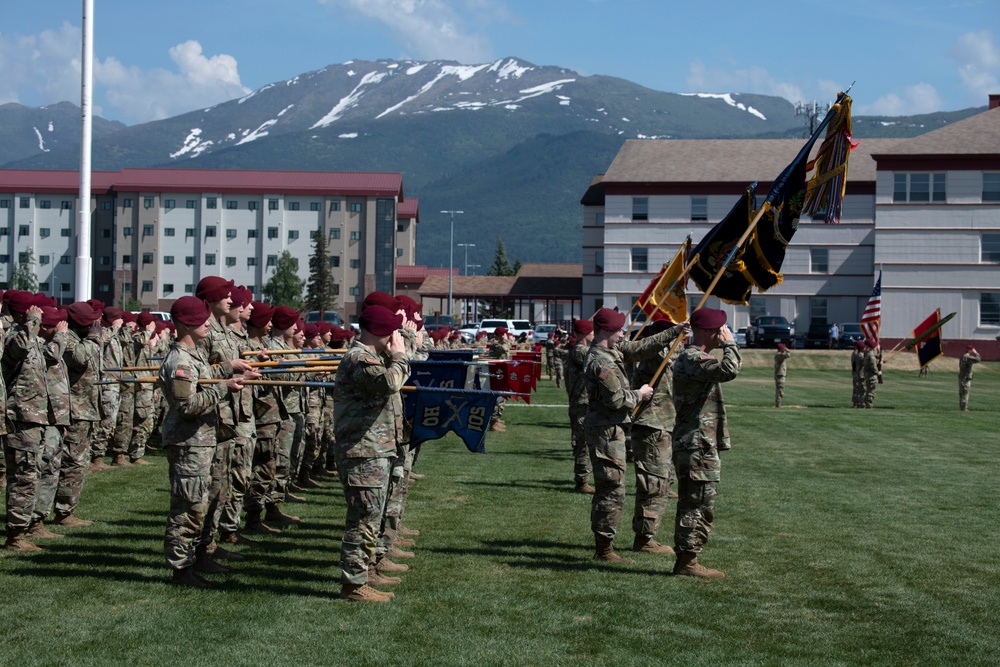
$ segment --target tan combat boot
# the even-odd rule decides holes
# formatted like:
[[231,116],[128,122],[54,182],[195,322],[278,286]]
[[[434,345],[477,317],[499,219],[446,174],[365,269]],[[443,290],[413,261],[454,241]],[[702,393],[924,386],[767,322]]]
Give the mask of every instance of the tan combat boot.
[[409,537],[414,537],[420,535],[420,531],[415,529],[411,529],[400,524],[397,528],[397,534]]
[[132,467],[133,464],[129,461],[126,454],[118,453],[113,455],[111,465],[113,467]]
[[594,494],[597,490],[587,482],[583,482],[577,484],[574,490],[575,492],[585,494]]
[[413,539],[401,536],[397,534],[397,535],[393,540],[393,544],[400,547],[412,547],[416,545],[416,543]]
[[660,544],[649,536],[637,534],[633,543],[632,550],[636,552],[642,552],[661,555],[673,555],[674,551],[670,546]]
[[93,521],[81,519],[72,514],[65,515],[61,517],[57,516],[51,524],[66,527],[87,527],[93,525]]
[[384,557],[376,563],[375,568],[377,572],[384,573],[405,572],[410,569],[408,565],[404,564],[399,564],[392,561],[386,557]]
[[237,532],[226,532],[220,532],[219,542],[227,544],[240,544],[252,546],[259,544],[259,541],[248,538]]
[[308,474],[301,474],[298,479],[297,486],[303,489],[317,489],[324,488],[323,484],[316,481]]
[[209,556],[203,554],[199,551],[192,569],[196,572],[225,574],[231,572],[231,568],[218,563]]
[[32,524],[25,536],[32,539],[51,539],[64,538],[65,535],[53,533],[47,529],[42,521],[39,521]]
[[368,584],[371,586],[383,587],[399,585],[402,581],[400,577],[386,575],[379,573],[375,567],[370,567],[368,573]]
[[398,547],[394,545],[389,548],[386,554],[387,557],[408,559],[415,558],[415,554],[398,548]]
[[387,593],[376,590],[367,584],[361,585],[343,584],[339,596],[342,599],[350,601],[369,602],[376,602],[378,603],[390,601],[394,595],[393,593]]
[[270,522],[288,525],[291,524],[297,524],[301,521],[299,517],[283,513],[278,505],[270,505],[266,507],[265,520]]
[[613,540],[599,535],[595,535],[595,551],[594,560],[616,563],[634,563],[632,559],[620,556],[615,553],[613,549]]
[[91,459],[88,469],[88,472],[96,472],[108,470],[111,468],[104,462],[103,457],[98,456]]
[[263,522],[263,513],[259,511],[247,513],[246,524],[243,531],[256,534],[278,534],[282,532],[280,529],[274,528],[267,525]]
[[9,533],[4,546],[6,550],[25,553],[41,551],[43,549],[27,540],[23,532]]
[[171,581],[171,585],[203,589],[211,587],[210,583],[197,576],[192,567],[173,570]]
[[674,576],[689,576],[707,578],[724,578],[724,573],[718,570],[708,568],[699,563],[697,559],[697,554],[690,552],[679,552],[673,570]]
[[153,463],[141,457],[130,461],[132,465],[137,465],[141,466],[154,465]]

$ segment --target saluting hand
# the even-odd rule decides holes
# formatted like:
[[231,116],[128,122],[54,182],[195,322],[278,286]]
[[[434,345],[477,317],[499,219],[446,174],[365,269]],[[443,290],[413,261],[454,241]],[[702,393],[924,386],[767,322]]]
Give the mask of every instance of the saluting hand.
[[734,337],[731,331],[728,326],[724,324],[720,329],[719,337],[721,342],[734,342]]
[[68,331],[68,322],[65,320],[57,322],[57,323],[54,329],[56,333],[64,333]]
[[398,330],[395,330],[390,336],[386,349],[390,354],[405,354],[405,345],[402,336]]

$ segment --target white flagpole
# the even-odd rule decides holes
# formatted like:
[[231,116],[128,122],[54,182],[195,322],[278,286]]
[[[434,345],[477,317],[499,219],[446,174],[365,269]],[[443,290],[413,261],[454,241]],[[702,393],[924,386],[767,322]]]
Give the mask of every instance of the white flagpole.
[[82,116],[80,166],[80,186],[75,271],[75,300],[80,301],[90,299],[92,295],[91,220],[91,163],[92,141],[92,95],[93,73],[93,20],[94,0],[83,0],[82,33],[82,57],[81,110]]

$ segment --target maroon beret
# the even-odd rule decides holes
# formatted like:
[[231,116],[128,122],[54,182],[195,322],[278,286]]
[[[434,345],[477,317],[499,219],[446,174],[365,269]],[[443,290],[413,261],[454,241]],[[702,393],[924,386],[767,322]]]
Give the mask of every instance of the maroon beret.
[[169,324],[166,320],[155,320],[155,333],[159,333],[167,329]]
[[727,316],[725,311],[716,309],[706,308],[701,308],[694,311],[690,319],[690,323],[692,327],[710,330],[720,328],[727,323]]
[[296,322],[296,333],[304,333],[305,331],[306,324],[303,318],[300,317]]
[[777,350],[780,352],[785,351],[788,349],[786,345],[780,342],[777,346]]
[[860,340],[859,340],[854,343],[856,349],[860,351],[865,349],[865,342]]
[[102,317],[106,325],[110,326],[114,320],[120,319],[124,319],[124,310],[120,308],[112,306],[110,306],[103,309],[102,313]]
[[143,328],[147,327],[150,323],[154,322],[156,318],[148,311],[143,311],[137,314],[137,324],[139,328]]
[[67,320],[67,311],[63,309],[59,309],[51,306],[44,306],[42,309],[41,325],[49,327],[53,327],[60,322]]
[[83,327],[89,326],[101,318],[101,311],[97,310],[87,302],[74,302],[66,307],[69,321],[73,324]]
[[94,308],[99,311],[103,311],[106,307],[104,303],[97,299],[90,299],[85,302],[89,304]]
[[495,336],[502,336],[507,334],[508,333],[508,329],[507,328],[502,326],[499,326],[494,329],[494,332],[493,332]]
[[241,308],[245,305],[244,300],[246,296],[246,288],[242,286],[237,286],[232,288],[230,295],[232,302],[232,308]]
[[195,296],[183,296],[176,300],[171,307],[170,311],[172,320],[191,328],[198,327],[204,324],[209,318],[211,314],[211,310],[207,302]]
[[7,304],[10,311],[17,313],[26,313],[30,307],[37,305],[36,295],[32,293],[18,290],[10,290],[4,295],[7,299]]
[[136,323],[137,321],[138,314],[134,313],[130,311],[124,311],[122,318],[124,323]]
[[585,336],[594,331],[594,324],[591,320],[583,319],[579,319],[574,322],[574,332],[578,335]]
[[377,305],[369,305],[362,313],[359,320],[359,323],[362,329],[376,336],[388,336],[401,327],[403,323],[403,316],[397,314],[388,307]]
[[295,326],[299,318],[299,311],[298,311],[287,306],[279,305],[274,310],[271,320],[275,329],[283,331]]
[[375,291],[368,294],[363,301],[363,309],[373,305],[380,305],[394,312],[399,311],[401,307],[396,298],[387,293],[379,291]]
[[333,327],[331,323],[325,321],[321,321],[317,323],[317,325],[320,331],[320,334],[323,335],[332,331]]
[[41,307],[47,305],[55,307],[59,307],[58,301],[54,297],[50,297],[43,292],[38,292],[34,294],[35,298],[35,305]]
[[195,296],[210,303],[221,301],[227,298],[231,293],[234,286],[234,280],[226,280],[218,276],[207,276],[199,281],[195,291]]
[[251,304],[253,307],[248,322],[249,325],[259,329],[264,329],[271,320],[275,309],[273,307],[261,302],[252,302]]
[[243,300],[243,307],[248,306],[253,300],[253,294],[252,290],[245,286],[243,286],[244,295]]
[[600,308],[593,318],[594,326],[602,330],[611,332],[621,330],[624,325],[626,318],[625,314],[609,308]]
[[476,334],[475,339],[477,341],[481,340],[487,336],[486,332],[481,331]]
[[342,342],[350,339],[351,335],[350,330],[337,326],[332,326],[331,329],[332,339],[331,337],[331,342]]
[[304,331],[306,339],[311,339],[321,335],[320,327],[316,324],[306,324]]

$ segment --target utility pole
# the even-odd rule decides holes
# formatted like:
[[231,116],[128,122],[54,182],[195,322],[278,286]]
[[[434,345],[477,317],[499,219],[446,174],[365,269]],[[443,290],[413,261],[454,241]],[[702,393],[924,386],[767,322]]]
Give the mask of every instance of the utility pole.
[[465,211],[457,210],[444,210],[440,212],[446,214],[450,214],[451,223],[450,232],[449,255],[449,289],[447,314],[452,317],[453,285],[453,277],[454,231],[454,216],[457,214],[463,214]]

